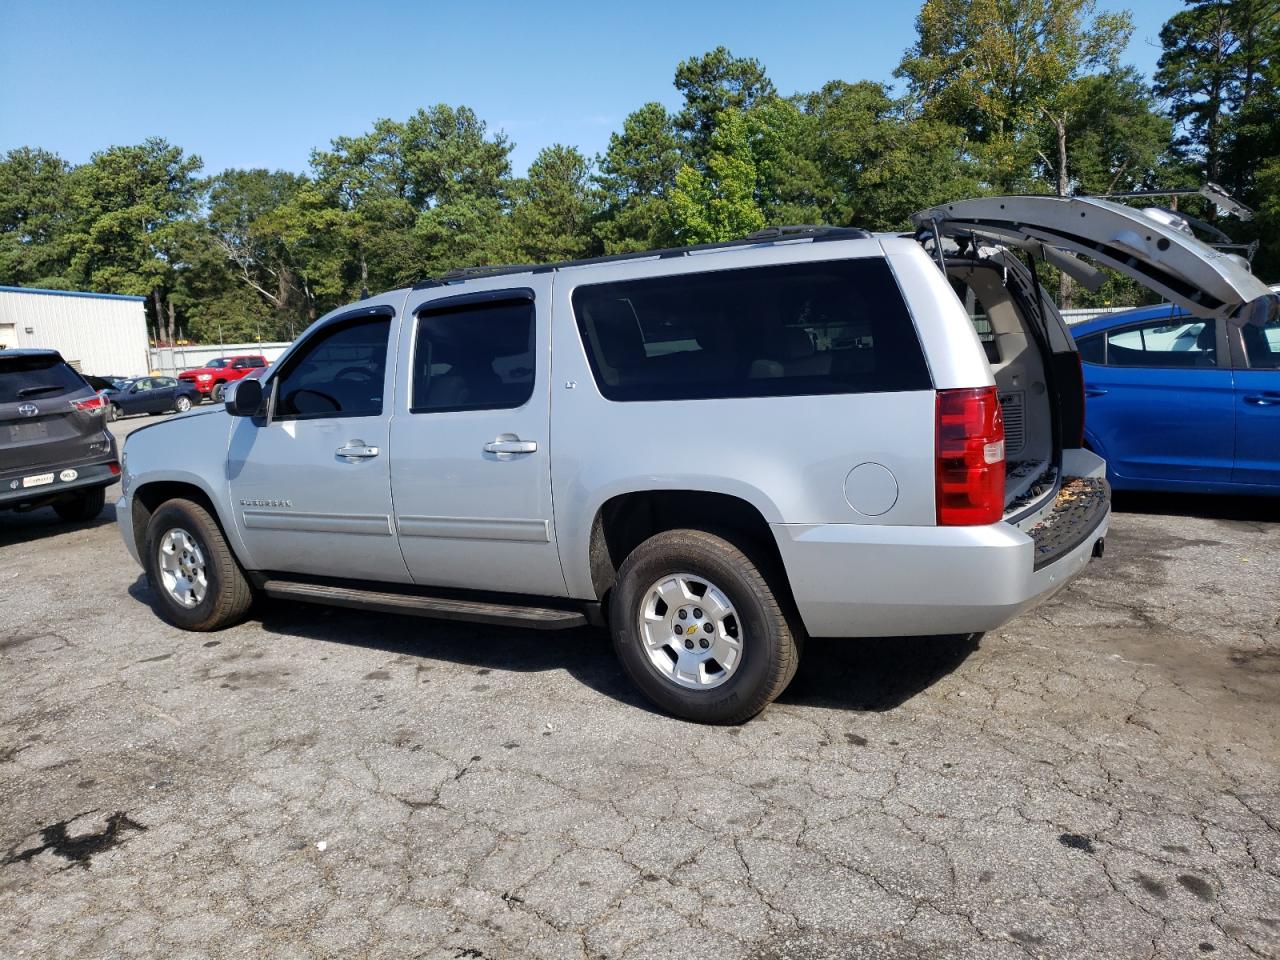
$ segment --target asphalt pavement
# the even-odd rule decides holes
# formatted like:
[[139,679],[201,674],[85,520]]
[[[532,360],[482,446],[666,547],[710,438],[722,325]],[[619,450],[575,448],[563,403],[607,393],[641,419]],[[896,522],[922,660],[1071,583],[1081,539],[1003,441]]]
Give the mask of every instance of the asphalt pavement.
[[[0,520],[0,957],[21,957],[730,958],[1280,957],[1280,502],[1215,498],[1119,497],[1105,556],[1050,603],[983,637],[809,642],[796,682],[768,712],[738,728],[697,727],[653,712],[628,684],[603,633],[586,629],[551,635],[264,601],[247,623],[215,635],[184,634],[153,614],[151,590],[123,549],[109,508],[92,524],[64,525],[47,509]],[[112,425],[121,434],[148,421],[144,416]]]

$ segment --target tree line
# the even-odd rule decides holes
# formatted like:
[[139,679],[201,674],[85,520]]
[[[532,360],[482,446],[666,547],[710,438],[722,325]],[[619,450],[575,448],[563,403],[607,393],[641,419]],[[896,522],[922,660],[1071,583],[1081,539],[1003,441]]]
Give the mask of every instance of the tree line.
[[[522,178],[512,174],[512,142],[465,106],[433,105],[314,150],[306,173],[235,168],[204,177],[201,159],[162,139],[104,149],[79,166],[37,146],[12,149],[0,161],[0,284],[145,295],[149,322],[156,340],[227,341],[288,338],[335,305],[467,265],[537,262],[736,238],[767,225],[806,223],[902,230],[915,209],[980,194],[1031,193],[1090,195],[1196,187],[1211,179],[1258,212],[1251,222],[1228,220],[1198,198],[1183,201],[1183,209],[1216,223],[1239,241],[1260,241],[1254,269],[1267,279],[1280,279],[1280,0],[1187,0],[1160,30],[1161,55],[1151,83],[1121,57],[1134,29],[1127,12],[1099,12],[1094,0],[925,0],[917,18],[915,39],[894,74],[899,88],[878,80],[833,80],[815,91],[781,95],[760,62],[720,47],[677,64],[674,77],[680,109],[647,102],[627,116],[598,157],[559,143],[543,148]],[[1116,276],[1097,295],[1074,289],[1061,277],[1059,298],[1073,305],[1140,302],[1142,293]]]

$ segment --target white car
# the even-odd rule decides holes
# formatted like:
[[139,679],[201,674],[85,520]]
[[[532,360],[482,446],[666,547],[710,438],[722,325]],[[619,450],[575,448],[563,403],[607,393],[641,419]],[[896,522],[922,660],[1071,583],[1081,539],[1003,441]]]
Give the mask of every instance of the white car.
[[918,235],[876,236],[855,229],[785,228],[722,244],[550,265],[469,270],[365,300],[322,317],[262,378],[239,381],[220,408],[137,430],[127,440],[119,529],[156,590],[158,613],[187,630],[216,630],[244,616],[255,591],[278,598],[541,628],[608,623],[624,666],[643,691],[668,712],[703,722],[739,722],[762,710],[792,679],[805,636],[867,636],[991,631],[1068,583],[1101,548],[1110,515],[1104,463],[1084,447],[1081,364],[1070,335],[1023,253],[1047,257],[1088,283],[1090,269],[1065,249],[1126,270],[1178,302],[1225,316],[1267,290],[1244,270],[1191,238],[1115,203],[1045,198],[988,198],[920,213]]

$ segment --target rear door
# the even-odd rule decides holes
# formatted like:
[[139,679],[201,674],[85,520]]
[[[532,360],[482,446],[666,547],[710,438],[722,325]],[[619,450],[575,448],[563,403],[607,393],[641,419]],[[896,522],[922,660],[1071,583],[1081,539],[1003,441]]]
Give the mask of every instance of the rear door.
[[40,473],[40,468],[73,464],[105,451],[106,445],[95,451],[90,444],[102,442],[102,411],[79,411],[73,401],[93,398],[92,388],[56,354],[18,354],[0,357],[0,474]]
[[1235,374],[1235,402],[1236,452],[1233,479],[1238,483],[1280,486],[1280,311],[1273,303],[1269,309],[1242,319],[1233,351],[1237,367]]
[[1143,320],[1108,330],[1104,335],[1105,350],[1099,356],[1092,350],[1087,373],[1088,429],[1117,480],[1172,482],[1229,482],[1233,465],[1235,412],[1232,371],[1219,342],[1219,320],[1182,315]]
[[174,409],[176,380],[166,377],[158,377],[151,380],[152,387],[148,400],[148,412],[164,413]]
[[437,287],[415,293],[407,304],[399,351],[402,372],[391,429],[391,479],[396,525],[405,561],[415,583],[440,587],[490,589],[545,596],[567,595],[552,520],[549,405],[552,273],[469,282],[467,293],[458,295]]

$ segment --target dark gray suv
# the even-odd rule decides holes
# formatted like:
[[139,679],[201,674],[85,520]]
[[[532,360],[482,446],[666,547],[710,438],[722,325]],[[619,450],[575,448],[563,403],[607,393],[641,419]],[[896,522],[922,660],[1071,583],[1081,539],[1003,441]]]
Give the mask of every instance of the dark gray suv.
[[66,521],[84,521],[96,517],[103,508],[106,489],[120,474],[116,443],[103,422],[107,403],[55,350],[0,350],[0,509],[26,510],[49,505]]

